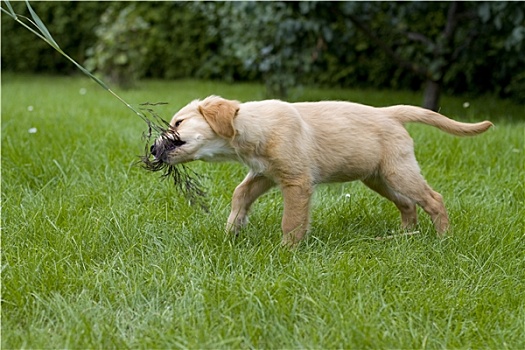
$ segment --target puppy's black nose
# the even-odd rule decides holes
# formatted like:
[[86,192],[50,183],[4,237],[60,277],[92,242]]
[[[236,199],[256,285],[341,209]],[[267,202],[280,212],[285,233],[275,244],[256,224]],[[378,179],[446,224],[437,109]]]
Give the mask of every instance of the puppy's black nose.
[[155,145],[152,145],[150,148],[150,153],[154,156],[156,156],[156,149]]

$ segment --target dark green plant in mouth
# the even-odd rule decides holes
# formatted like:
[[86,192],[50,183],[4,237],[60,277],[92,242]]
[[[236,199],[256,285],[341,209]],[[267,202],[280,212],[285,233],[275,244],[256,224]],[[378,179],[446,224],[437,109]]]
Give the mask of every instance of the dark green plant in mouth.
[[162,172],[162,178],[171,178],[174,184],[184,197],[188,199],[191,205],[199,205],[203,210],[208,211],[208,208],[204,200],[206,194],[200,182],[201,176],[183,164],[172,165],[166,162],[166,154],[185,143],[167,121],[160,117],[151,106],[167,103],[151,103],[147,102],[142,104],[142,110],[147,112],[153,117],[147,119],[148,131],[143,134],[143,138],[146,143],[144,150],[144,155],[140,156],[140,161],[144,169],[154,172]]

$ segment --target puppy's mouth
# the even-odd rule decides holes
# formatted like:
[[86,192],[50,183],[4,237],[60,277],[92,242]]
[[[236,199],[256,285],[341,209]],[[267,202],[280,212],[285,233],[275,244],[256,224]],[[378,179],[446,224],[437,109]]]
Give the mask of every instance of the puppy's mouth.
[[[147,120],[148,128],[148,132],[143,134],[146,141],[144,149],[144,153],[140,158],[143,168],[150,171],[157,172],[162,172],[162,178],[171,178],[174,184],[185,197],[188,198],[191,204],[196,204],[206,211],[208,211],[208,207],[204,200],[205,196],[205,192],[200,183],[200,176],[182,164],[171,163],[169,158],[177,149],[185,145],[186,141],[182,140],[176,129],[155,113],[154,109],[149,108],[145,109],[152,115],[153,120]],[[152,145],[151,141],[154,136],[156,138]],[[157,105],[155,104],[146,103],[142,105]]]
[[179,138],[181,137],[177,133],[172,131],[169,131],[162,134],[150,148],[150,153],[156,161],[166,162],[170,153],[180,147],[187,143]]
[[172,139],[166,138],[168,139],[163,139],[159,142],[152,145],[151,144],[150,151],[151,154],[155,159],[166,162],[168,157],[168,154],[187,143],[179,139]]

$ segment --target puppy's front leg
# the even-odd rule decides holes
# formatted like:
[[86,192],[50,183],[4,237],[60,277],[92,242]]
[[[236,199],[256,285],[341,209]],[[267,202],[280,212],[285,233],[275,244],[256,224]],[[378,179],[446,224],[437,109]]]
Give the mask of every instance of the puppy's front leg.
[[275,182],[268,178],[260,174],[257,174],[250,171],[241,184],[237,186],[233,194],[231,211],[228,220],[226,230],[237,233],[239,229],[247,223],[247,215],[251,205],[257,198],[266,192],[275,185]]
[[309,221],[309,213],[310,199],[313,192],[313,189],[311,185],[283,185],[282,190],[284,201],[284,212],[282,220],[283,239],[282,244],[288,247],[294,247],[303,239],[308,229]]

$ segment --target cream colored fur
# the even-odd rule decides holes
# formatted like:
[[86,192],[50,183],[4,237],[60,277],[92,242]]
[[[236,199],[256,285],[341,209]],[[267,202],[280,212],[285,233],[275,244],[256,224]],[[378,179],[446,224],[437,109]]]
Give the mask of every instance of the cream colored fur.
[[460,136],[476,135],[485,131],[493,125],[488,121],[472,124],[456,122],[440,114],[422,108],[402,105],[382,108],[376,108],[355,103],[331,101],[321,102],[289,103],[276,100],[242,103],[215,96],[211,96],[201,101],[196,100],[180,110],[171,121],[185,144],[170,152],[165,161],[174,164],[196,160],[213,161],[235,160],[246,164],[251,170],[234,192],[227,228],[236,231],[246,223],[249,208],[257,198],[275,185],[280,186],[284,201],[284,212],[282,221],[283,243],[292,246],[302,240],[308,228],[310,199],[315,185],[321,183],[361,180],[367,186],[393,202],[401,212],[402,226],[407,228],[417,223],[416,204],[420,205],[431,217],[438,234],[444,234],[450,225],[441,195],[430,188],[422,176],[414,154],[413,141],[404,127],[405,122],[418,122],[434,126],[446,132]]

